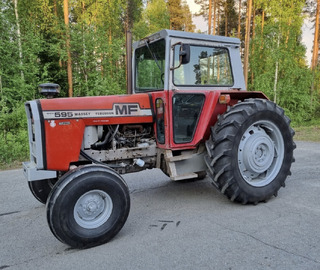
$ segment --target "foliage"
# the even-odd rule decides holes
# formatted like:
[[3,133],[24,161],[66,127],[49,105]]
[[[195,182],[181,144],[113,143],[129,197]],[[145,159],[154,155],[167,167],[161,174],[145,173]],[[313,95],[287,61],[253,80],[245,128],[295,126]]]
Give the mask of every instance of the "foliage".
[[222,13],[220,25],[218,26],[220,35],[229,36],[233,36],[235,33],[237,28],[238,22],[238,12],[235,8],[235,1],[233,0],[225,0],[221,7],[222,9]]
[[312,72],[307,66],[305,60],[305,49],[301,42],[301,29],[303,22],[302,12],[304,0],[296,0],[294,4],[292,0],[274,1],[265,2],[261,0],[256,3],[259,8],[264,8],[267,14],[263,28],[261,14],[256,17],[256,31],[251,43],[250,66],[250,72],[248,88],[253,90],[262,91],[281,106],[285,109],[290,118],[296,122],[303,122],[310,119],[315,111],[310,105],[310,92],[312,81]]
[[194,32],[195,26],[192,21],[192,14],[189,7],[185,1],[181,2],[181,0],[168,0],[167,2],[164,0],[151,0],[147,2],[146,7],[142,12],[141,19],[135,23],[134,28],[134,35],[136,40],[143,38],[151,34],[164,29],[181,30],[183,31]]
[[170,16],[168,11],[167,6],[164,0],[152,0],[147,3],[146,8],[142,11],[142,15],[140,20],[134,25],[134,36],[136,40],[138,40],[158,31],[164,29],[170,28]]
[[[0,4],[0,125],[0,145],[1,149],[0,163],[10,162],[17,159],[25,159],[28,148],[25,114],[23,107],[24,101],[40,98],[37,87],[41,82],[54,82],[61,85],[61,96],[66,96],[68,88],[66,66],[67,56],[66,49],[66,30],[63,18],[63,0],[18,0],[16,10],[12,0],[2,0]],[[141,11],[142,0],[131,0],[129,9],[125,0],[103,0],[99,1],[87,0],[69,0],[70,12],[69,17],[70,23],[71,51],[73,74],[74,96],[123,94],[125,87],[125,38],[126,18],[133,20],[137,19]],[[130,10],[130,14],[126,14],[126,10]],[[21,47],[18,46],[21,40]]]
[[0,130],[2,131],[0,134],[0,164],[8,164],[16,160],[22,160],[27,159],[29,151],[29,147],[27,137],[27,131],[26,116],[23,104],[16,108],[10,113],[4,114],[6,113],[0,113]]

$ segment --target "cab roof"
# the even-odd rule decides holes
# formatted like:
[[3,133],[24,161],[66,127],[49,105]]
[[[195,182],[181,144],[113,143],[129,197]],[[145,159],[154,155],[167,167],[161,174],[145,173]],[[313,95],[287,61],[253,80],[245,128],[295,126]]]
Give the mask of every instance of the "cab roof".
[[149,36],[139,41],[134,43],[135,48],[143,44],[144,44],[145,40],[149,40],[150,42],[163,38],[169,37],[194,40],[211,41],[211,42],[222,43],[238,46],[240,46],[240,40],[237,38],[230,37],[218,36],[203,34],[187,32],[174,30],[170,30],[164,29]]

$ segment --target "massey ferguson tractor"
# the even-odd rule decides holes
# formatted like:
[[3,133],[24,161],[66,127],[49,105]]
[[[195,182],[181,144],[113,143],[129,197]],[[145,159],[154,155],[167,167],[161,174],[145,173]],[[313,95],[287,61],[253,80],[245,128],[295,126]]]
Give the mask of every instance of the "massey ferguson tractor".
[[[127,219],[130,207],[129,189],[120,175],[158,167],[173,181],[208,178],[217,189],[231,200],[243,204],[255,204],[266,201],[277,194],[280,187],[285,187],[285,181],[290,172],[295,145],[293,139],[294,132],[290,127],[290,121],[281,108],[267,98],[263,93],[246,91],[240,55],[240,41],[235,38],[222,37],[176,31],[163,30],[133,44],[132,61],[132,95],[66,98],[51,98],[29,101],[25,105],[27,115],[30,150],[30,161],[23,163],[24,171],[31,191],[35,198],[46,205],[48,223],[52,232],[60,241],[75,248],[86,248],[106,243],[120,231]],[[59,92],[59,86],[54,84],[43,84],[40,90],[50,98]]]

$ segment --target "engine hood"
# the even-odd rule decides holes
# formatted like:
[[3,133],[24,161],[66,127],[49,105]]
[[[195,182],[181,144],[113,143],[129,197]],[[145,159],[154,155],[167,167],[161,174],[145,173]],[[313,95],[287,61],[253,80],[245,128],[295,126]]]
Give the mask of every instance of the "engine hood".
[[[64,98],[50,99],[43,99],[39,100],[41,107],[43,118],[45,120],[72,119],[103,119],[118,118],[145,117],[149,119],[149,121],[146,119],[142,122],[152,122],[152,116],[153,114],[151,106],[150,98],[148,94],[136,94],[132,95],[103,96],[91,97]],[[132,121],[127,121],[128,123],[137,121]]]

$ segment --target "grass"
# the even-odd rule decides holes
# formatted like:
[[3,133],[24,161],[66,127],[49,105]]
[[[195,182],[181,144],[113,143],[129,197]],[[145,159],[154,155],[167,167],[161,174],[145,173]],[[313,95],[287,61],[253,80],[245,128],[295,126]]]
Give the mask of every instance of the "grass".
[[305,141],[316,142],[320,142],[320,117],[315,117],[315,118],[302,124],[298,124],[294,122],[293,121],[291,125],[295,131],[294,141]]
[[294,127],[295,133],[294,140],[297,141],[303,141],[320,142],[320,125],[315,125],[317,126],[302,126]]
[[[22,161],[15,161],[9,164],[5,163],[0,163],[0,171],[6,170],[21,169],[22,171]],[[28,160],[23,160],[26,161]]]

